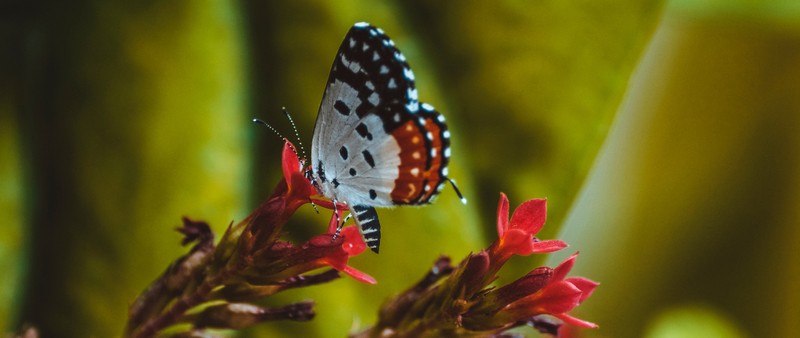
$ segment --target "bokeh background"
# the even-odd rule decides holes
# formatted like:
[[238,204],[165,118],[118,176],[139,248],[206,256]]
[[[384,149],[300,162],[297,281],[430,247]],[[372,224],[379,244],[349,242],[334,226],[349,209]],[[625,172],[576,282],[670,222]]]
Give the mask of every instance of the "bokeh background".
[[[293,114],[307,147],[329,68],[342,37],[353,22],[368,21],[383,28],[405,54],[417,76],[420,96],[447,116],[454,144],[451,172],[471,202],[463,207],[449,188],[432,207],[380,210],[385,236],[380,255],[364,254],[351,263],[379,279],[379,285],[364,285],[347,278],[270,299],[273,305],[314,298],[318,315],[309,323],[271,323],[243,332],[242,336],[294,337],[299,336],[340,337],[374,322],[380,302],[419,279],[438,255],[447,254],[457,260],[493,241],[498,192],[507,192],[513,206],[533,197],[548,197],[548,223],[540,237],[565,239],[572,247],[548,258],[515,259],[501,274],[510,281],[541,263],[553,265],[574,251],[582,252],[574,272],[602,282],[598,291],[574,314],[600,324],[600,329],[579,331],[585,337],[800,337],[800,11],[798,1],[697,0],[651,1],[285,1],[9,1],[0,5],[0,332],[12,332],[23,323],[34,324],[48,337],[110,337],[122,334],[129,303],[183,250],[174,229],[184,215],[210,222],[218,234],[232,221],[242,220],[270,191],[280,176],[279,139],[248,121],[257,116],[292,134],[279,109],[285,105]],[[287,236],[299,240],[324,231],[328,218],[305,208],[292,220]]]

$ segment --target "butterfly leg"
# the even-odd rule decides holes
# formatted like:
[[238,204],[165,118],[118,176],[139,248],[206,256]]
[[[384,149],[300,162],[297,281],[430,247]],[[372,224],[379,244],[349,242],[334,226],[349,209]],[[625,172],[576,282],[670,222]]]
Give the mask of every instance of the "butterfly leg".
[[378,253],[380,244],[380,224],[376,210],[373,207],[365,205],[356,205],[351,207],[351,209],[355,214],[355,219],[365,243],[373,252]]
[[338,224],[341,224],[341,218],[338,207],[338,200],[334,199],[332,200],[333,204],[333,209],[337,225],[336,233],[333,236],[334,241],[338,236],[341,228],[342,227]]
[[316,205],[313,200],[309,196],[309,201],[316,213],[319,214],[319,211]]

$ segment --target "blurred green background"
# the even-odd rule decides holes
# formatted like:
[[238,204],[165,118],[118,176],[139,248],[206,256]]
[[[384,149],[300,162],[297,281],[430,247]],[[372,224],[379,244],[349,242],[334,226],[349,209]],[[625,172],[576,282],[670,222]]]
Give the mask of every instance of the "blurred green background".
[[[380,255],[364,254],[351,263],[379,279],[379,285],[364,285],[347,278],[310,289],[292,291],[269,301],[276,305],[307,299],[317,301],[317,317],[309,323],[270,323],[244,332],[242,336],[340,336],[373,323],[381,301],[418,280],[440,253],[458,260],[493,241],[498,192],[507,192],[514,206],[529,198],[548,197],[548,223],[540,237],[565,239],[572,246],[545,261],[552,266],[574,251],[582,252],[574,272],[602,283],[576,315],[601,325],[601,329],[579,331],[586,337],[800,337],[800,99],[800,3],[793,1],[510,1],[231,1],[11,1],[0,4],[0,276],[0,332],[13,332],[22,322],[36,325],[47,337],[105,337],[121,335],[130,302],[181,252],[175,228],[183,215],[210,222],[219,235],[229,222],[243,219],[270,191],[280,176],[279,139],[248,121],[256,116],[291,134],[279,108],[285,106],[293,113],[307,148],[329,68],[342,37],[355,21],[368,21],[383,28],[406,55],[416,74],[420,96],[447,116],[454,144],[451,172],[471,202],[463,207],[449,188],[432,207],[380,210],[385,236]],[[304,207],[286,229],[297,241],[324,231],[328,219]],[[504,281],[514,279],[546,260],[520,257],[501,272]]]

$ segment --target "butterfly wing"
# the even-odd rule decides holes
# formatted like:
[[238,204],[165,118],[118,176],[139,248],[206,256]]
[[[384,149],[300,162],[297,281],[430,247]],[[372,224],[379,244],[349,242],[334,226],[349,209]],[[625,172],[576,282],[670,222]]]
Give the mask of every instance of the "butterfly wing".
[[317,118],[312,145],[311,157],[318,185],[326,196],[355,205],[389,206],[407,204],[420,204],[430,202],[446,181],[449,150],[449,135],[443,117],[429,105],[419,103],[413,74],[402,54],[379,28],[363,23],[353,26],[345,37],[334,61]]

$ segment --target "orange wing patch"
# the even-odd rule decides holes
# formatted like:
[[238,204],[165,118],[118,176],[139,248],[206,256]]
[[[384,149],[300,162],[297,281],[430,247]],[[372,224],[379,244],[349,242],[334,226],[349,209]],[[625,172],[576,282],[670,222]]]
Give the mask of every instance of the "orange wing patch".
[[[392,200],[397,204],[415,204],[428,203],[432,196],[436,194],[436,189],[443,179],[440,173],[441,167],[447,164],[447,160],[442,153],[443,146],[442,133],[442,128],[432,120],[432,116],[420,117],[422,122],[414,119],[407,121],[393,131],[392,134],[402,146],[399,156],[401,160],[398,177],[395,181],[395,186],[391,194]],[[425,125],[420,125],[423,121]]]

